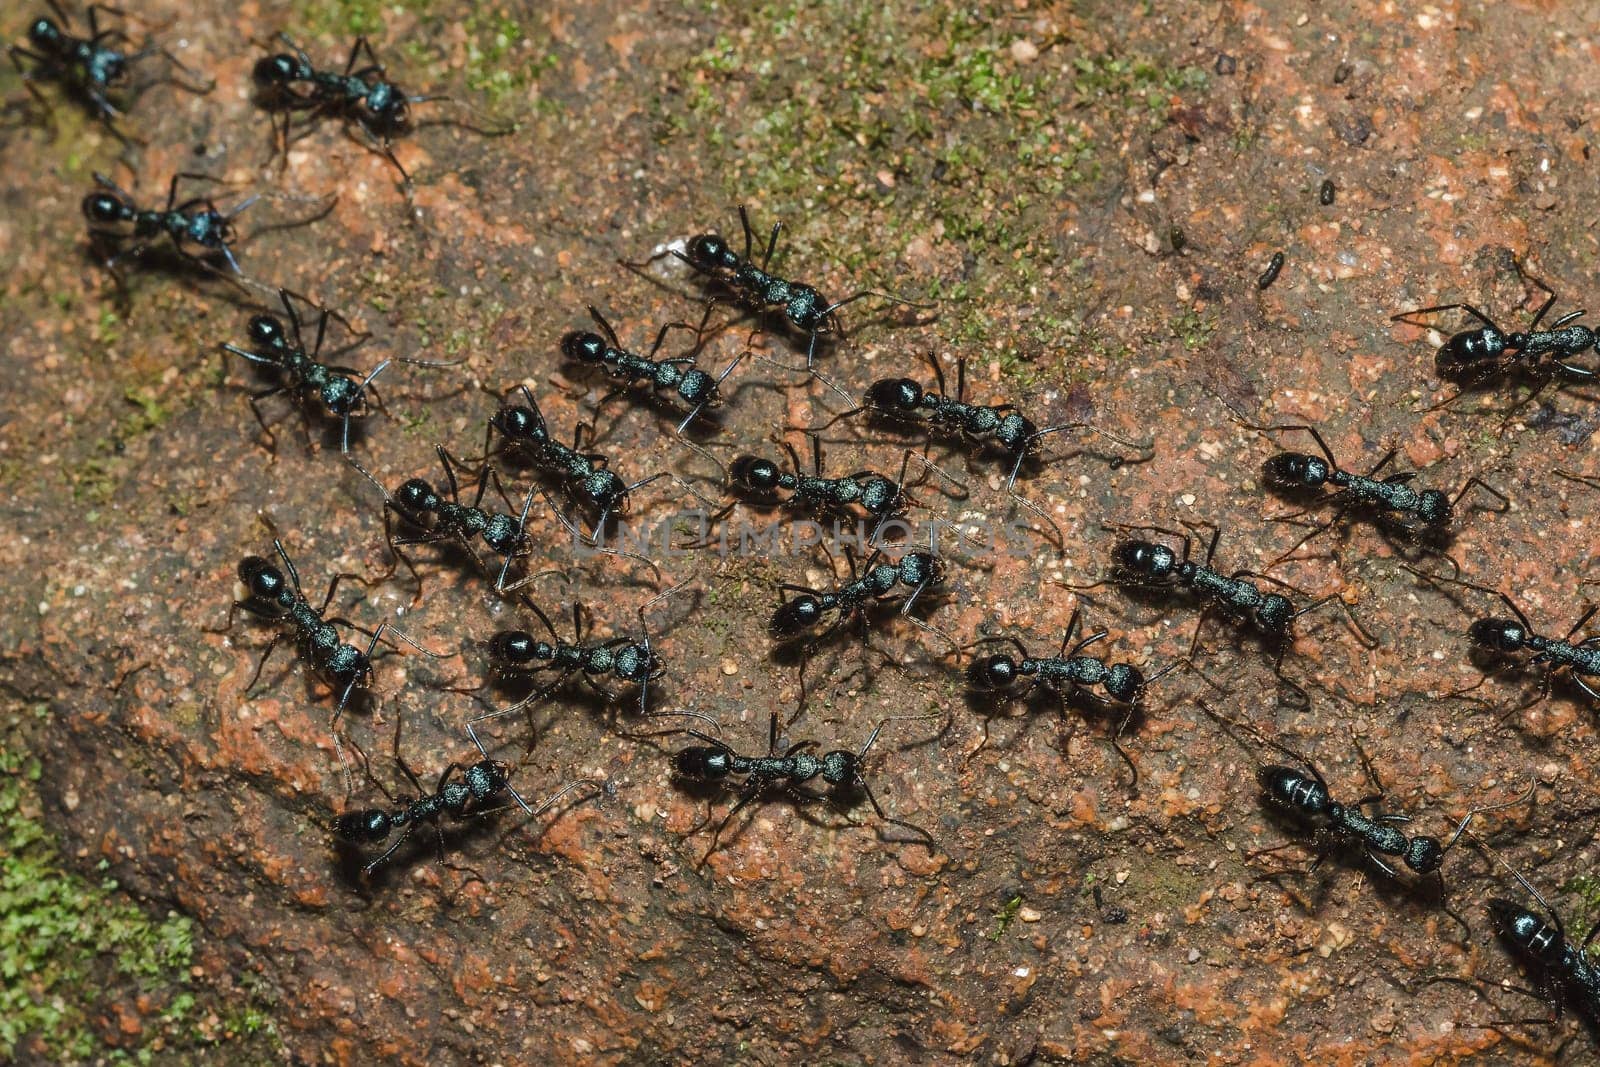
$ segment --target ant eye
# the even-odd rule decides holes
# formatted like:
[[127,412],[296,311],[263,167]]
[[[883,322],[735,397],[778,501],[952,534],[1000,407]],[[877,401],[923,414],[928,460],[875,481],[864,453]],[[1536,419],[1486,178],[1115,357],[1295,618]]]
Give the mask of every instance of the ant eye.
[[59,35],[59,30],[50,18],[40,18],[33,23],[29,30],[29,37],[35,44],[42,44],[54,41]]

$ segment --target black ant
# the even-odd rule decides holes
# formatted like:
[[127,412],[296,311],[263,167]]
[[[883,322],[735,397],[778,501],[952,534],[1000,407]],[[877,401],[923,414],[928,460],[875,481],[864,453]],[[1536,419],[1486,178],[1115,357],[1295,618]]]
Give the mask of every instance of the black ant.
[[[572,609],[572,640],[561,638],[548,615],[529,599],[523,602],[551,635],[546,641],[525,630],[496,631],[487,644],[491,671],[497,676],[525,678],[551,670],[558,678],[512,705],[470,719],[469,725],[507,715],[543,700],[576,674],[608,703],[616,703],[617,695],[602,687],[599,681],[609,677],[620,683],[634,685],[638,690],[639,712],[642,717],[657,717],[647,710],[650,683],[666,674],[666,667],[652,645],[645,617],[648,609],[678,592],[683,587],[674,585],[644,604],[637,611],[640,637],[621,635],[599,642],[586,639],[585,609],[575,600]],[[696,717],[712,723],[706,716],[690,712],[671,713]]]
[[[306,52],[284,33],[277,35],[292,51],[265,56],[256,62],[253,74],[261,104],[272,117],[277,153],[286,164],[295,112],[307,112],[311,120],[330,115],[345,119],[347,132],[358,129],[366,135],[365,147],[384,157],[398,170],[408,191],[413,181],[393,151],[393,139],[411,130],[410,109],[412,104],[449,100],[445,95],[410,95],[389,79],[366,37],[357,37],[342,73],[317,69]],[[463,123],[458,124],[489,136],[501,131],[480,130]],[[358,69],[356,65],[364,54],[369,64]]]
[[[435,449],[446,476],[448,499],[438,493],[430,483],[420,477],[406,480],[392,496],[372,474],[350,457],[349,463],[379,489],[385,499],[385,526],[387,542],[396,560],[405,563],[418,585],[413,605],[421,598],[422,580],[411,560],[397,548],[402,544],[431,544],[454,539],[483,566],[471,542],[480,537],[486,546],[504,560],[493,585],[497,595],[515,590],[505,584],[513,560],[529,551],[526,522],[535,491],[530,487],[519,515],[491,512],[479,507],[491,479],[507,506],[511,505],[492,466],[481,468],[471,505],[461,504],[455,463],[441,444]],[[412,537],[396,538],[390,527],[390,512],[422,532]]]
[[644,264],[623,264],[638,269],[668,254],[718,283],[746,310],[761,313],[777,310],[796,329],[809,336],[805,369],[814,370],[817,344],[821,337],[844,333],[836,314],[841,307],[871,296],[914,308],[925,309],[934,305],[915,303],[885,292],[863,290],[832,304],[810,284],[784,280],[766,272],[783,223],[774,223],[760,267],[751,262],[753,233],[746,209],[740,205],[739,212],[744,238],[744,255],[735,254],[724,237],[713,233],[698,234],[688,241],[685,252],[671,247],[648,258]]
[[[291,301],[291,292],[280,287],[279,296],[290,322],[287,330],[279,318],[266,313],[251,317],[247,329],[254,351],[223,342],[220,348],[255,363],[277,369],[283,383],[250,395],[250,405],[270,443],[277,440],[262,415],[258,402],[267,397],[290,391],[298,400],[314,394],[329,413],[341,420],[341,452],[348,453],[351,419],[364,413],[366,396],[374,380],[394,361],[385,359],[363,378],[357,369],[319,361],[329,318],[335,318],[354,334],[354,328],[339,313],[311,305],[318,314],[315,340],[308,354],[303,336],[301,317]],[[398,357],[401,362],[428,367],[452,367],[457,363]],[[362,332],[356,335],[357,346],[370,335]],[[382,405],[375,388],[371,395]]]
[[[1477,619],[1468,627],[1468,638],[1475,649],[1496,657],[1504,657],[1527,651],[1535,654],[1528,663],[1546,665],[1541,693],[1512,711],[1512,716],[1549,697],[1555,670],[1565,666],[1572,681],[1590,698],[1600,701],[1600,692],[1588,679],[1600,680],[1600,634],[1573,643],[1572,639],[1600,609],[1600,604],[1590,605],[1562,639],[1544,636],[1536,632],[1525,614],[1506,593],[1468,581],[1431,574],[1408,566],[1412,573],[1430,582],[1441,581],[1497,596],[1510,610],[1516,618],[1493,617]],[[1486,674],[1479,682],[1454,695],[1461,695],[1480,687],[1490,675]]]
[[444,854],[445,841],[441,820],[446,816],[458,822],[506,810],[512,804],[501,802],[508,798],[531,818],[536,818],[578,787],[603,785],[591,779],[579,779],[569,783],[533,809],[510,783],[511,766],[491,758],[475,736],[471,737],[482,758],[468,767],[452,762],[442,772],[434,789],[429,792],[399,753],[399,723],[397,719],[395,761],[418,795],[396,797],[374,779],[394,807],[352,810],[335,817],[332,827],[338,839],[353,846],[369,848],[383,845],[398,830],[398,835],[384,852],[361,867],[366,878],[390,860],[420,823],[432,824],[438,833],[441,859]]
[[[778,715],[775,711],[770,718],[769,751],[765,756],[741,756],[721,740],[691,729],[684,731],[707,744],[683,749],[673,756],[673,770],[678,777],[691,783],[721,785],[734,775],[745,778],[738,800],[715,829],[710,847],[698,866],[703,866],[717,849],[720,835],[737,813],[778,785],[802,803],[830,802],[839,807],[852,791],[858,791],[868,799],[880,820],[915,832],[931,851],[938,846],[926,829],[887,815],[862,775],[861,764],[887,724],[898,721],[930,719],[938,715],[893,716],[880,721],[859,750],[837,749],[818,756],[804,750],[816,744],[803,740],[780,752]],[[801,787],[819,776],[828,787],[828,793],[817,793]]]
[[689,413],[678,423],[677,431],[681,436],[702,410],[721,403],[720,386],[748,353],[741,353],[715,378],[698,368],[693,355],[654,360],[670,330],[677,328],[695,331],[698,337],[703,335],[705,319],[699,329],[684,322],[672,322],[662,326],[648,354],[642,356],[622,348],[614,329],[598,310],[591,304],[587,310],[604,335],[586,331],[572,331],[563,336],[560,345],[562,353],[569,359],[589,365],[605,367],[610,376],[622,383],[597,405],[597,411],[611,399],[638,382],[648,382],[655,390],[669,390],[690,407]]
[[[1262,765],[1256,777],[1266,802],[1312,828],[1317,853],[1312,869],[1338,844],[1358,844],[1369,861],[1390,878],[1399,879],[1398,871],[1384,857],[1397,859],[1417,875],[1437,877],[1441,904],[1446,896],[1441,868],[1445,856],[1476,816],[1516,806],[1532,798],[1537,784],[1512,801],[1470,809],[1445,842],[1428,835],[1408,836],[1395,827],[1411,823],[1410,815],[1378,814],[1369,818],[1362,809],[1383,799],[1384,794],[1366,754],[1357,741],[1357,748],[1365,773],[1377,792],[1347,805],[1333,799],[1328,785],[1314,764],[1299,752],[1267,736],[1251,724],[1228,718],[1200,700],[1201,707],[1214,719],[1227,726],[1244,729],[1260,743],[1290,757],[1300,766]],[[1470,932],[1470,926],[1446,906],[1444,911]],[[1253,857],[1279,850],[1275,848],[1252,853]]]
[[[769,622],[770,633],[779,640],[788,640],[812,634],[830,612],[836,612],[838,617],[812,642],[820,642],[853,618],[865,619],[864,610],[871,601],[888,597],[900,584],[910,589],[901,602],[899,613],[919,628],[940,637],[956,648],[956,643],[941,631],[915,618],[909,613],[920,594],[943,583],[945,569],[942,560],[930,551],[915,550],[906,553],[896,561],[883,560],[882,550],[874,550],[858,574],[854,554],[846,550],[852,579],[830,592],[787,583],[779,585],[780,604]],[[794,592],[801,595],[784,601],[782,592]]]
[[[815,434],[809,434],[812,447],[812,474],[803,473],[799,453],[787,442],[780,442],[791,463],[788,471],[769,459],[747,454],[736,456],[731,467],[731,483],[736,490],[755,501],[820,514],[848,514],[852,508],[859,508],[875,524],[866,542],[875,543],[887,524],[903,518],[912,502],[906,491],[906,474],[912,457],[949,482],[966,489],[930,461],[909,449],[904,454],[898,478],[892,479],[866,468],[841,477],[824,476],[821,442]],[[714,514],[707,525],[717,523],[737,506],[737,500]],[[789,496],[777,499],[778,491],[788,492]]]
[[1268,458],[1262,465],[1262,478],[1268,489],[1297,498],[1331,484],[1340,491],[1327,498],[1337,506],[1329,521],[1316,526],[1276,560],[1274,566],[1289,559],[1298,549],[1334,525],[1348,510],[1360,508],[1376,512],[1381,530],[1397,532],[1407,538],[1439,544],[1448,540],[1457,505],[1470,490],[1478,487],[1501,502],[1501,507],[1483,509],[1503,513],[1511,506],[1506,496],[1474,475],[1450,496],[1438,489],[1415,489],[1409,484],[1418,472],[1397,472],[1378,480],[1377,475],[1396,457],[1397,449],[1391,448],[1365,476],[1341,469],[1325,441],[1313,426],[1302,424],[1261,426],[1242,421],[1245,427],[1265,433],[1303,431],[1315,439],[1323,458],[1298,452],[1282,452]]
[[[45,0],[54,17],[40,15],[28,27],[28,47],[13,44],[7,51],[30,94],[49,111],[51,106],[35,84],[41,81],[53,81],[88,104],[101,123],[125,145],[130,141],[112,122],[122,113],[111,101],[111,94],[126,84],[131,66],[153,54],[159,54],[176,69],[192,76],[196,73],[179,61],[171,52],[148,39],[142,49],[130,54],[121,47],[132,43],[121,28],[100,29],[99,13],[122,14],[116,8],[92,3],[85,10],[89,36],[81,38],[72,32],[72,18],[57,0]],[[170,75],[166,80],[188,91],[203,95],[214,89],[214,81],[194,86]],[[31,69],[24,66],[24,60],[32,64]]]
[[221,258],[235,275],[243,276],[230,246],[237,240],[232,220],[258,200],[259,196],[250,196],[224,214],[210,197],[195,197],[179,202],[177,198],[179,180],[218,181],[203,174],[181,173],[173,175],[164,209],[146,209],[138,207],[133,197],[100,173],[93,174],[99,191],[87,195],[81,205],[89,227],[92,247],[96,255],[110,254],[102,262],[122,286],[124,280],[115,265],[126,256],[140,256],[148,250],[149,243],[166,235],[181,259],[211,271],[210,258]]
[[[551,436],[544,417],[528,387],[523,384],[520,388],[527,405],[503,404],[489,422],[485,436],[485,460],[500,453],[521,461],[560,480],[566,492],[583,506],[597,513],[592,533],[602,535],[609,517],[624,512],[633,491],[664,476],[659,473],[629,484],[607,467],[607,459],[602,454],[582,452],[585,429],[593,429],[581,422],[575,430],[573,447],[565,446]],[[501,444],[493,450],[488,449],[489,439],[496,430],[502,435]]]
[[1504,898],[1490,898],[1487,909],[1497,934],[1512,946],[1516,953],[1539,968],[1540,993],[1549,998],[1552,1014],[1551,1023],[1559,1020],[1566,1002],[1570,1000],[1590,1024],[1600,1024],[1600,967],[1586,955],[1588,947],[1600,930],[1600,922],[1593,925],[1581,943],[1575,945],[1567,939],[1561,917],[1524,875],[1508,867],[1519,883],[1544,909],[1545,916]]
[[[957,389],[953,396],[948,392],[940,360],[932,351],[926,356],[935,376],[936,390],[930,391],[911,378],[878,379],[865,392],[860,406],[843,412],[816,429],[823,430],[837,422],[865,412],[898,424],[921,426],[932,436],[955,437],[975,445],[997,444],[1011,466],[1004,486],[1009,495],[1048,523],[1055,532],[1058,548],[1061,540],[1060,527],[1038,505],[1014,492],[1014,485],[1026,459],[1035,452],[1040,439],[1068,429],[1084,429],[1136,451],[1150,453],[1149,446],[1143,448],[1085,422],[1063,423],[1040,428],[1010,404],[982,405],[966,402],[965,357],[957,360]],[[1126,461],[1119,457],[1114,461],[1117,466]],[[1131,462],[1144,462],[1147,456]]]
[[[1483,324],[1478,328],[1453,334],[1438,350],[1435,367],[1441,378],[1459,381],[1469,388],[1518,368],[1539,382],[1531,394],[1512,408],[1513,412],[1535,398],[1558,374],[1571,380],[1588,381],[1600,380],[1600,370],[1585,368],[1568,361],[1595,347],[1597,336],[1588,326],[1570,324],[1586,312],[1580,309],[1556,320],[1548,330],[1538,330],[1539,324],[1557,299],[1555,292],[1543,282],[1523,272],[1520,262],[1514,264],[1519,275],[1548,294],[1526,332],[1504,332],[1477,307],[1461,302],[1410,310],[1393,316],[1391,320],[1413,324],[1412,317],[1450,310],[1463,310]],[[1427,410],[1448,407],[1463,395],[1464,390]]]
[[1279,663],[1292,640],[1291,625],[1295,619],[1330,603],[1339,603],[1362,643],[1371,649],[1377,642],[1367,633],[1337,593],[1328,594],[1298,609],[1282,594],[1264,592],[1248,578],[1299,593],[1296,588],[1259,572],[1241,570],[1226,576],[1210,568],[1221,531],[1214,524],[1203,564],[1190,561],[1192,542],[1190,534],[1148,525],[1107,524],[1107,529],[1146,530],[1182,539],[1182,556],[1164,544],[1142,540],[1122,540],[1113,549],[1114,572],[1111,578],[1083,586],[1056,583],[1080,592],[1108,584],[1170,588],[1185,587],[1206,600],[1187,658],[1192,660],[1207,613],[1216,608],[1249,623],[1276,646]]
[[[1108,636],[1108,631],[1100,628],[1067,650],[1080,624],[1080,609],[1075,607],[1055,657],[1033,657],[1018,637],[1001,636],[978,639],[969,648],[998,644],[1011,644],[1018,656],[998,652],[973,658],[967,669],[967,684],[974,692],[1003,699],[1026,700],[1039,686],[1051,691],[1064,706],[1069,694],[1085,694],[1101,707],[1126,709],[1111,742],[1131,770],[1131,789],[1137,791],[1138,769],[1119,740],[1133,716],[1148,687],[1183,663],[1168,664],[1147,679],[1139,668],[1127,663],[1109,664],[1103,659],[1082,655],[1084,649]],[[988,725],[985,719],[984,743],[967,756],[968,760],[988,742]],[[1018,692],[1017,686],[1026,679],[1028,684]]]
[[[336,725],[354,691],[370,687],[373,672],[371,656],[387,630],[424,656],[439,658],[438,654],[425,649],[387,622],[370,631],[342,617],[323,618],[342,578],[360,578],[348,573],[334,574],[321,605],[313,608],[304,594],[297,570],[279,538],[274,537],[273,546],[283,566],[282,572],[266,558],[252,555],[241,559],[237,569],[238,578],[246,591],[246,599],[233,601],[224,627],[207,632],[224,633],[232,628],[237,611],[241,609],[269,621],[294,627],[300,657],[332,681],[340,693],[333,721]],[[286,632],[280,628],[268,644],[243,692],[249,693],[259,679],[270,656]],[[342,641],[337,627],[343,625],[371,636],[365,650]]]

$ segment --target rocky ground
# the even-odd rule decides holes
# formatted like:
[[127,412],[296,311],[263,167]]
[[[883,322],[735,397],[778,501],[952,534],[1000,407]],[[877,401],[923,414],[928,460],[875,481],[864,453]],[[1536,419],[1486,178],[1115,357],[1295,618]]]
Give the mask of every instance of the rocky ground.
[[[773,268],[837,298],[868,287],[936,305],[922,311],[870,298],[844,311],[818,367],[846,391],[966,359],[968,395],[1015,402],[1040,424],[1091,423],[1155,454],[1072,429],[1052,436],[1017,485],[1060,528],[992,550],[957,542],[943,593],[917,617],[960,642],[1012,633],[1050,651],[1075,608],[1109,636],[1089,649],[1150,672],[1189,648],[1197,605],[1146,591],[1068,591],[1104,576],[1118,533],[1104,523],[1221,526],[1218,569],[1261,571],[1306,533],[1260,485],[1271,452],[1315,445],[1302,433],[1267,435],[1239,424],[1313,423],[1344,467],[1392,469],[1451,492],[1476,475],[1505,496],[1464,498],[1450,555],[1466,578],[1515,598],[1541,632],[1560,635],[1594,598],[1597,398],[1510,377],[1447,408],[1424,326],[1390,321],[1408,307],[1467,301],[1522,329],[1543,298],[1520,272],[1559,294],[1552,317],[1584,306],[1597,257],[1593,184],[1587,178],[1599,76],[1592,4],[154,4],[132,37],[150,30],[214,80],[209,94],[150,84],[123,123],[130,150],[46,85],[47,115],[2,71],[1,695],[9,777],[0,797],[1,1048],[20,1061],[1456,1063],[1592,1056],[1583,1028],[1511,1025],[1544,1009],[1514,991],[1534,981],[1494,936],[1482,904],[1491,894],[1525,899],[1489,852],[1453,849],[1443,869],[1450,918],[1432,879],[1388,879],[1352,850],[1315,853],[1294,823],[1262,807],[1255,767],[1283,760],[1245,728],[1222,729],[1197,701],[1307,753],[1338,798],[1376,793],[1441,838],[1474,806],[1537,799],[1484,817],[1474,829],[1585,932],[1598,915],[1594,704],[1564,676],[1550,698],[1538,667],[1481,678],[1463,633],[1472,619],[1504,611],[1488,593],[1435,585],[1401,568],[1404,545],[1350,515],[1293,561],[1272,568],[1307,596],[1338,600],[1295,623],[1296,640],[1274,676],[1273,654],[1246,630],[1213,618],[1195,663],[1164,677],[1122,739],[1139,779],[1110,744],[1120,716],[968,697],[960,658],[890,610],[871,614],[873,647],[846,630],[806,664],[805,708],[786,741],[858,748],[880,719],[890,723],[864,762],[875,796],[890,816],[926,829],[936,848],[864,803],[844,813],[775,795],[745,810],[706,856],[729,799],[673,780],[669,754],[687,743],[579,688],[487,728],[531,803],[578,777],[607,783],[531,823],[513,811],[469,823],[446,840],[425,830],[365,881],[360,856],[335,849],[337,813],[407,790],[398,748],[430,789],[449,763],[476,760],[464,721],[514,691],[476,693],[491,632],[537,621],[500,601],[461,552],[412,549],[424,587],[389,569],[380,495],[338,453],[338,423],[263,400],[275,452],[247,397],[267,383],[219,343],[244,344],[256,292],[157,255],[128,263],[124,294],[90,253],[79,205],[97,171],[146,201],[164,198],[170,174],[203,171],[241,215],[238,261],[258,287],[290,287],[374,335],[347,358],[455,361],[447,370],[395,364],[378,381],[387,410],[360,419],[351,454],[388,487],[478,452],[497,391],[525,382],[564,440],[606,393],[556,343],[592,303],[643,349],[659,324],[699,318],[698,282],[671,259],[629,272],[617,263],[717,229],[738,241],[738,204],[762,234],[783,222]],[[575,599],[591,607],[600,638],[636,631],[638,609],[669,672],[652,685],[650,705],[713,716],[730,745],[762,752],[801,702],[801,656],[772,647],[766,624],[781,584],[834,580],[815,549],[754,559],[700,550],[660,555],[661,579],[627,558],[584,556],[536,495],[529,593],[564,630]],[[773,365],[803,358],[806,338],[743,320],[709,338],[699,359],[728,378],[729,402],[694,436],[714,458],[682,447],[670,413],[613,400],[597,444],[636,492],[630,522],[669,523],[675,510],[720,503],[716,464],[846,407],[824,384]],[[246,691],[273,627],[242,619],[224,634],[238,559],[269,552],[274,522],[313,597],[347,571],[331,611],[373,627],[381,620],[444,656],[381,656],[339,728],[358,758],[350,797],[330,729],[335,696],[283,649]],[[250,74],[274,33],[341,65],[352,41],[368,35],[420,124],[394,152],[416,181],[410,204],[385,158],[326,121],[273,161],[269,119],[251,102]],[[913,493],[929,517],[990,527],[1016,515],[995,455],[938,444],[927,455],[964,486],[932,478]],[[909,442],[894,430],[845,419],[825,431],[830,472],[896,471]],[[1442,334],[1474,325],[1459,312],[1437,317]],[[1344,604],[1376,640],[1367,648],[1344,620]],[[0,21],[20,41],[31,7]]]

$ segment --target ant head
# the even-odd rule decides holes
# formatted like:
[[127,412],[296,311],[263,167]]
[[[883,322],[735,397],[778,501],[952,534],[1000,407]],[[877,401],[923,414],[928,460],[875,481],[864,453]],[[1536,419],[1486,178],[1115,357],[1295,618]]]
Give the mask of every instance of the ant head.
[[1014,685],[1020,676],[1019,665],[1010,656],[1003,654],[994,654],[976,659],[969,665],[967,673],[968,683],[971,688],[986,692],[992,692],[1006,689]]
[[1418,836],[1410,839],[1403,855],[1404,863],[1417,874],[1429,874],[1439,870],[1443,860],[1445,850],[1437,839],[1427,836]]
[[848,750],[833,750],[822,755],[822,776],[825,782],[836,788],[855,784],[859,776],[859,761],[856,753]]
[[884,379],[874,382],[867,391],[865,399],[867,407],[889,414],[910,414],[918,408],[924,395],[921,385],[913,380],[903,379]]
[[812,286],[802,283],[789,283],[789,298],[785,303],[785,315],[798,329],[817,334],[833,315],[825,298]]
[[295,56],[284,53],[280,53],[261,58],[255,65],[253,71],[253,79],[259,85],[265,87],[277,87],[286,85],[294,79],[299,71],[299,64]]
[[491,424],[506,438],[517,441],[526,441],[539,440],[548,436],[539,414],[529,407],[518,405],[507,405],[499,409],[491,419]]
[[703,269],[714,269],[720,267],[733,267],[737,265],[737,257],[732,251],[724,238],[716,234],[702,234],[694,237],[688,242],[686,256],[692,264]]
[[1330,473],[1328,464],[1324,459],[1303,453],[1284,452],[1270,457],[1262,464],[1263,479],[1270,488],[1288,490],[1320,487],[1326,484]]
[[389,815],[380,809],[365,809],[339,815],[334,821],[333,828],[337,836],[345,841],[356,844],[376,844],[385,840],[391,832],[392,824]]
[[336,374],[329,377],[319,390],[319,395],[329,411],[338,416],[346,416],[358,413],[363,406],[366,393],[361,382],[345,376]]
[[1529,635],[1525,627],[1516,620],[1505,618],[1489,618],[1475,621],[1469,627],[1468,634],[1470,642],[1475,646],[1486,651],[1503,654],[1517,652],[1525,647]]
[[441,501],[433,488],[426,480],[419,478],[412,478],[403,483],[395,494],[395,502],[397,506],[406,511],[413,513],[429,512],[435,510]]
[[520,630],[495,632],[488,644],[488,652],[491,662],[501,668],[525,666],[536,658],[536,649],[540,643],[530,633]]
[[861,480],[860,487],[860,503],[868,513],[876,516],[891,514],[901,507],[904,499],[901,487],[895,482],[884,476],[875,474]]
[[1453,509],[1449,498],[1443,491],[1436,489],[1425,489],[1419,495],[1419,514],[1425,524],[1441,528],[1448,525],[1452,517]]
[[710,374],[698,368],[693,368],[684,373],[677,386],[678,395],[686,402],[692,404],[715,404],[717,400],[717,380]]
[[692,746],[674,754],[673,767],[678,776],[694,782],[715,782],[726,778],[732,771],[731,753],[725,748],[709,746]]
[[735,458],[731,467],[731,476],[736,483],[747,490],[758,492],[771,491],[779,487],[780,471],[776,464],[767,459],[749,455],[742,455]]
[[664,671],[664,665],[658,656],[642,642],[632,642],[616,648],[613,665],[613,671],[616,676],[629,682],[642,683]]
[[283,323],[273,315],[261,314],[252,317],[248,325],[247,332],[252,343],[261,348],[281,349],[287,346],[287,334]]
[[1132,540],[1119,543],[1113,550],[1113,558],[1117,567],[1135,576],[1154,579],[1163,579],[1173,574],[1178,564],[1177,556],[1169,546],[1152,542]]
[[824,608],[821,600],[813,594],[802,594],[780,605],[770,620],[770,630],[773,636],[781,639],[796,636],[815,626],[823,616]]
[[626,505],[628,497],[626,484],[621,477],[610,470],[602,468],[592,471],[582,479],[580,491],[585,498],[596,507],[608,512],[620,511]]
[[1278,594],[1266,594],[1259,605],[1254,610],[1254,615],[1260,627],[1269,635],[1287,635],[1289,626],[1295,615],[1294,605],[1285,597]]
[[365,99],[366,115],[363,123],[373,132],[381,136],[397,133],[405,129],[409,122],[409,99],[398,87],[380,78],[369,89]]
[[1137,668],[1127,664],[1112,664],[1103,680],[1104,691],[1113,699],[1124,704],[1135,704],[1142,694],[1146,682],[1144,676]]
[[39,17],[29,26],[28,37],[31,43],[40,48],[47,48],[59,42],[62,36],[60,29],[54,21],[48,17]]
[[130,209],[129,205],[117,195],[106,191],[100,191],[87,195],[82,202],[82,211],[91,226],[108,226],[124,221]]
[[251,555],[244,558],[239,563],[237,571],[240,582],[247,588],[251,596],[263,600],[276,600],[285,587],[285,576],[276,567],[263,557]]
[[464,782],[474,802],[481,803],[498,795],[509,787],[509,768],[504,762],[485,758],[464,771]]
[[597,363],[603,360],[607,349],[605,341],[601,336],[590,331],[572,331],[563,336],[560,345],[563,355],[570,359],[590,363]]
[[930,552],[912,551],[902,556],[898,564],[899,580],[906,585],[938,585],[944,580],[944,567],[942,561]]

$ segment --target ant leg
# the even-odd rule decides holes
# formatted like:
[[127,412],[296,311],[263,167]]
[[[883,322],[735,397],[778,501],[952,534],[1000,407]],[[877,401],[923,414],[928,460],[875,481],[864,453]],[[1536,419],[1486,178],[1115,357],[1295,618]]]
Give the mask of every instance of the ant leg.
[[876,813],[883,822],[901,827],[915,833],[930,851],[936,853],[939,848],[936,840],[931,833],[922,827],[908,821],[888,816],[868,784],[858,771],[854,783],[868,800]]
[[703,868],[719,847],[720,836],[738,812],[762,795],[771,784],[769,779],[753,776],[750,782],[744,789],[739,800],[730,810],[718,825],[712,836],[711,844],[706,853],[696,866]]
[[[1529,326],[1530,332],[1538,329],[1539,324],[1544,316],[1556,301],[1557,297],[1553,289],[1541,280],[1526,273],[1519,259],[1514,259],[1513,264],[1520,278],[1536,286],[1547,294],[1547,298],[1535,314]],[[1565,316],[1562,321],[1566,321],[1574,316]],[[1580,311],[1578,315],[1584,314]]]
[[[1064,534],[1054,519],[1045,512],[1041,506],[1021,495],[1008,489],[1008,495],[1012,500],[1031,511],[1048,525],[1054,536],[1045,535],[1047,539],[1057,551],[1059,555],[1065,555]],[[1044,534],[1044,530],[1040,530],[1040,534]]]
[[248,395],[248,401],[254,415],[267,439],[268,452],[275,458],[277,454],[276,445],[276,437],[265,417],[259,405],[260,401],[271,396],[286,392],[288,388],[284,386],[276,386]]
[[[1495,323],[1477,308],[1469,304],[1461,303],[1451,303],[1415,309],[1391,316],[1391,321],[1408,322],[1414,316],[1430,314],[1451,310],[1463,310],[1475,318],[1485,326],[1494,329],[1498,329]],[[1410,323],[1414,325],[1424,325],[1426,324]]]
[[1569,630],[1563,640],[1569,642],[1600,609],[1600,604],[1595,605],[1591,605]]
[[[255,670],[243,691],[247,695],[253,689],[261,674],[267,661],[282,637],[281,632],[273,636],[259,661]],[[232,612],[230,612],[230,627],[232,620]]]
[[1480,488],[1500,501],[1501,506],[1497,508],[1483,508],[1487,510],[1503,513],[1510,509],[1510,501],[1505,495],[1477,477],[1473,476],[1467,480],[1451,499],[1451,506],[1454,507],[1472,487]]

